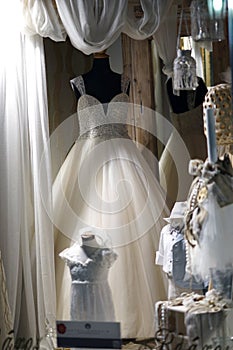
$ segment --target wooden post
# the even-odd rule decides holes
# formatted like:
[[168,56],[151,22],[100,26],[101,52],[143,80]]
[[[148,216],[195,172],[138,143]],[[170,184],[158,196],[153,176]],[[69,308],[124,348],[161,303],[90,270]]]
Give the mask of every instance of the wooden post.
[[[131,81],[130,92],[130,102],[140,106],[140,108],[136,108],[136,112],[131,110],[134,114],[134,119],[143,118],[143,113],[138,112],[143,111],[143,107],[147,107],[154,110],[155,109],[154,86],[151,44],[151,39],[141,40],[136,40],[132,39],[126,35],[122,33],[122,46],[123,60],[124,72],[129,76]],[[139,128],[135,125],[130,128],[129,133],[133,140],[145,146],[157,157],[157,138],[148,132]]]

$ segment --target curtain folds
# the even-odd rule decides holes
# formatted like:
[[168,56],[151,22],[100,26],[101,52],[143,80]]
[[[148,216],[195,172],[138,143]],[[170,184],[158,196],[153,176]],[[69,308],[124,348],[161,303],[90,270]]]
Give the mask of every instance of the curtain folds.
[[[0,25],[2,32],[8,33],[3,38],[1,44],[2,49],[0,59],[0,114],[1,118],[0,139],[0,152],[1,172],[0,181],[1,201],[0,214],[1,228],[0,247],[5,268],[6,280],[10,306],[13,318],[15,335],[26,339],[33,338],[33,346],[37,345],[38,338],[42,338],[40,349],[47,348],[44,342],[46,330],[46,318],[52,324],[55,319],[55,281],[53,251],[53,228],[45,207],[44,200],[48,209],[51,205],[51,177],[49,152],[44,152],[49,138],[45,68],[43,45],[43,39],[38,35],[26,36],[20,32],[23,19],[20,15],[22,11],[21,2],[17,0],[12,7],[9,2],[0,2]],[[39,177],[42,172],[44,177]],[[47,191],[44,195],[43,190]]]
[[162,60],[164,65],[163,70],[164,74],[171,78],[173,71],[173,62],[176,57],[177,30],[177,5],[172,5],[166,15],[166,19],[161,25],[158,30],[153,36],[158,52],[159,56]]
[[143,40],[155,34],[160,26],[160,24],[164,21],[168,11],[173,1],[169,0],[143,0],[135,1],[129,0],[128,2],[127,15],[125,25],[123,29],[123,32],[133,39],[138,40]]
[[23,26],[25,34],[32,35],[38,34],[43,37],[48,37],[55,41],[65,41],[67,35],[58,15],[51,0],[43,0],[39,1],[35,0],[21,0],[23,8]]
[[154,35],[166,17],[168,11],[173,1],[171,0],[120,0],[116,1],[102,0],[87,0],[83,1],[75,0],[55,0],[56,8],[56,12],[50,0],[43,0],[39,1],[33,0],[22,0],[24,5],[25,21],[25,29],[27,33],[32,34],[36,33],[44,37],[49,36],[52,40],[61,41],[65,39],[65,34],[64,29],[69,37],[73,46],[87,55],[107,49],[119,36],[122,32],[134,39],[138,40],[142,40]]
[[55,0],[60,17],[73,46],[88,55],[94,52],[101,51],[107,48],[117,39],[121,32],[125,22],[127,7],[127,0],[110,1],[108,0],[87,0],[83,1],[75,0],[69,0],[65,1],[61,0]]

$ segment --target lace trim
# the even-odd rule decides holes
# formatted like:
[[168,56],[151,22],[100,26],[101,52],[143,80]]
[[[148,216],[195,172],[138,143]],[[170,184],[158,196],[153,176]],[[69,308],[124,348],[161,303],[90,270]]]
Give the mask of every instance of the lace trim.
[[85,86],[83,77],[81,75],[76,77],[71,80],[70,81],[71,86],[74,91],[74,85],[77,88],[81,95],[87,94],[86,93]]

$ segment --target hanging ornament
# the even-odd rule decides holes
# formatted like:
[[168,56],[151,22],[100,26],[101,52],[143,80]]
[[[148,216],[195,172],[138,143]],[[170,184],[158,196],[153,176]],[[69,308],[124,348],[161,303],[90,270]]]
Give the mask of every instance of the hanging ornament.
[[173,90],[194,90],[197,88],[198,84],[196,73],[196,63],[195,59],[191,56],[191,50],[184,50],[178,49],[177,53],[177,57],[174,61],[173,66]]
[[225,11],[225,0],[193,0],[190,7],[191,17],[191,31],[192,39],[197,42],[210,41],[220,41],[225,39],[224,27]]
[[[191,55],[191,43],[189,39],[190,50],[184,50],[180,48],[180,41],[181,29],[183,14],[183,5],[182,7],[177,40],[177,56],[173,63],[173,90],[174,94],[178,95],[180,90],[194,90],[198,87],[198,82],[196,72],[196,63],[195,59]],[[186,21],[186,30],[188,35],[187,25]]]

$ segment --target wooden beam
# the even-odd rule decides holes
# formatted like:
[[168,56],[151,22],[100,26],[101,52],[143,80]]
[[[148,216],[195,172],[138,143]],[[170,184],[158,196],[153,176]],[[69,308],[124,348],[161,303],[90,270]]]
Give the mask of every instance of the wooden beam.
[[[128,37],[127,35],[123,34],[122,37],[123,64],[125,73],[129,75],[131,82],[130,94],[131,110],[130,112],[135,121],[135,125],[131,127],[129,131],[131,138],[140,144],[146,147],[157,157],[158,152],[157,145],[157,138],[153,135],[145,130],[142,129],[137,126],[137,121],[139,121],[139,125],[141,125],[140,118],[143,118],[143,108],[146,107],[155,110],[154,87],[153,71],[152,58],[151,41],[150,39],[142,40],[135,40]],[[132,109],[135,104],[136,108]]]

